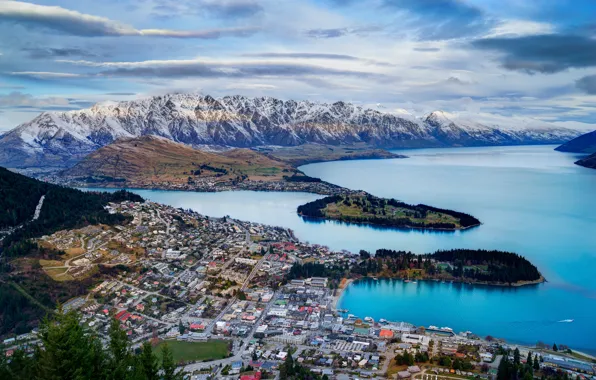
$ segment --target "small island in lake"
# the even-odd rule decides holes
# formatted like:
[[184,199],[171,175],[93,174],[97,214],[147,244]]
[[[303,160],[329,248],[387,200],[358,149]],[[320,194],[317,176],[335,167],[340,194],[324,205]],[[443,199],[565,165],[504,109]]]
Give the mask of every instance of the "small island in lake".
[[437,280],[501,286],[519,286],[542,283],[545,279],[534,265],[522,256],[511,252],[467,249],[440,250],[431,254],[415,254],[411,252],[380,249],[374,255],[366,251],[360,251],[360,258],[348,268],[341,266],[332,266],[315,263],[295,264],[290,270],[289,279],[312,277],[330,277],[332,284],[339,284],[343,278],[356,279],[365,277],[380,278],[400,278],[410,282],[418,280]]
[[297,210],[298,214],[307,218],[321,218],[340,221],[349,223],[377,225],[386,227],[431,229],[442,230],[461,230],[480,225],[480,221],[471,215],[450,210],[441,209],[421,204],[417,205],[411,205],[392,199],[386,199],[373,196],[364,192],[330,196],[299,206]]

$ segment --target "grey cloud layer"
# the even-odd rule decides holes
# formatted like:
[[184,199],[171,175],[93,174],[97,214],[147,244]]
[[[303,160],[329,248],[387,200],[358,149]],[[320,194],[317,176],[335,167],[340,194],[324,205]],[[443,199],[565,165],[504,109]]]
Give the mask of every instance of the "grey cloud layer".
[[135,29],[134,27],[105,18],[81,13],[56,6],[46,6],[14,1],[0,1],[0,22],[8,22],[54,30],[65,34],[84,37],[115,36],[149,36],[179,38],[187,38],[210,39],[226,36],[240,37],[250,35],[260,29],[254,27],[222,28],[205,30],[185,31],[162,29]]
[[144,77],[176,78],[191,77],[214,78],[286,77],[325,76],[345,76],[387,81],[393,78],[380,73],[352,70],[343,70],[314,65],[274,62],[243,62],[229,63],[207,62],[196,60],[159,61],[131,62],[101,62],[60,60],[59,62],[102,69],[95,74],[103,76]]
[[496,51],[503,54],[501,60],[503,67],[509,70],[515,70],[530,73],[542,73],[553,74],[571,68],[582,68],[596,66],[596,40],[588,37],[575,35],[538,35],[515,38],[495,38],[475,40],[472,44],[473,48]]
[[596,75],[589,75],[591,76],[586,76],[580,79],[576,82],[576,86],[581,90],[587,93],[592,95],[596,95]]

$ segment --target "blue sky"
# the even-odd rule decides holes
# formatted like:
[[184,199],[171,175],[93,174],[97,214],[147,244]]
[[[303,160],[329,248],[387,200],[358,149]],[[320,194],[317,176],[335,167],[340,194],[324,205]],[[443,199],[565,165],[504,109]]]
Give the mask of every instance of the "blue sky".
[[526,117],[565,126],[596,130],[596,0],[546,0],[536,1],[502,0],[104,0],[100,1],[72,0],[27,2],[0,0],[0,131],[9,129],[43,111],[81,109],[103,100],[127,100],[172,92],[195,92],[217,96],[238,94],[319,101],[348,101],[390,112],[420,115],[439,109],[461,116],[478,117],[481,121],[510,122]]

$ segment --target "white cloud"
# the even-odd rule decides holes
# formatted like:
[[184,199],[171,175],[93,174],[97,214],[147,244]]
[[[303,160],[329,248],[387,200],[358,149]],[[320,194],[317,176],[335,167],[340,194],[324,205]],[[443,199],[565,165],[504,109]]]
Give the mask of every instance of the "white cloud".
[[24,72],[10,72],[9,75],[20,76],[24,76],[36,78],[41,79],[64,78],[72,78],[81,77],[85,75],[73,73],[51,72],[22,71]]
[[555,32],[555,28],[554,25],[548,23],[523,20],[505,20],[498,24],[492,29],[489,32],[485,37],[516,37],[532,35],[550,34]]

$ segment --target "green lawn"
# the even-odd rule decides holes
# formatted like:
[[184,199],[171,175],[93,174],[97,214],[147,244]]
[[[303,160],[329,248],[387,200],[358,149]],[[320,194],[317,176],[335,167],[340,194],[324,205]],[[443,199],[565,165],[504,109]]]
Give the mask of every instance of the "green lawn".
[[161,341],[156,348],[156,351],[159,357],[161,356],[161,348],[163,344],[167,343],[173,353],[174,361],[178,362],[183,361],[205,361],[221,359],[227,357],[229,353],[228,348],[229,342],[221,340],[212,340],[205,342],[185,342],[173,340]]

